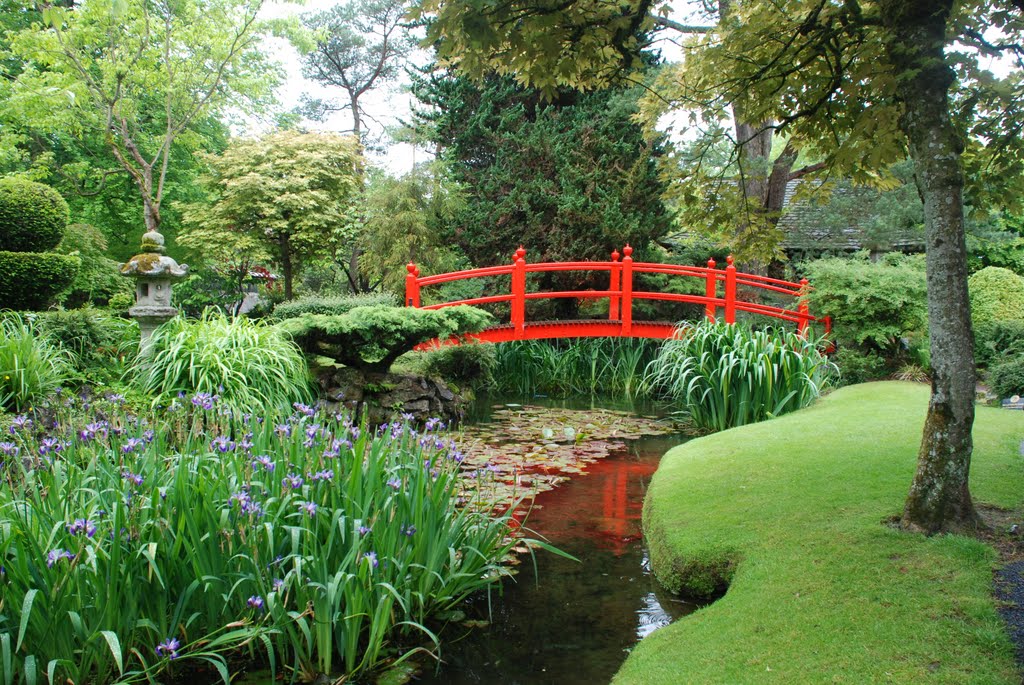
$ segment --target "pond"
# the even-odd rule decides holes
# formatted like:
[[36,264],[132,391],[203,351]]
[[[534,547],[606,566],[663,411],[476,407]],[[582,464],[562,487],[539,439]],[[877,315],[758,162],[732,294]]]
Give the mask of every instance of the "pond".
[[[647,634],[694,610],[697,606],[662,592],[649,571],[647,553],[641,534],[641,510],[645,489],[664,452],[688,438],[671,429],[663,435],[637,437],[633,431],[623,431],[628,439],[612,439],[608,455],[585,466],[585,473],[537,495],[526,524],[533,534],[579,559],[578,563],[539,549],[532,558],[524,554],[517,578],[465,608],[468,620],[448,625],[442,636],[441,667],[423,663],[423,672],[412,681],[422,685],[486,683],[496,685],[560,683],[592,685],[609,682],[633,646]],[[593,423],[593,408],[625,408],[611,404],[544,402],[547,416],[565,418],[562,408],[582,409],[575,421],[580,427]],[[516,432],[508,430],[506,411],[496,417],[485,409],[504,404],[493,399],[480,403],[486,408],[471,419],[475,424],[489,424],[508,441],[515,440]]]

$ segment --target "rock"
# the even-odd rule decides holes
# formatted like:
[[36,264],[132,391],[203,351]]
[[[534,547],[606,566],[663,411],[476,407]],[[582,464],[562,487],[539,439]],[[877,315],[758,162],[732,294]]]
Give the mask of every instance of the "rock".
[[361,419],[364,413],[368,421],[376,424],[385,423],[403,414],[412,415],[415,421],[424,421],[429,418],[438,417],[449,420],[460,418],[469,401],[460,393],[455,393],[441,380],[406,374],[365,374],[347,367],[329,367],[316,372],[321,397],[326,400],[333,411],[343,408],[355,412]]

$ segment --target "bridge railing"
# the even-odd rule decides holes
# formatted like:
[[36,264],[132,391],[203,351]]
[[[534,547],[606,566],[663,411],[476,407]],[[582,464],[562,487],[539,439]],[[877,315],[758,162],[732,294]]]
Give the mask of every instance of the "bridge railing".
[[[630,336],[633,323],[633,301],[643,299],[703,305],[706,319],[718,320],[720,310],[725,323],[735,323],[738,310],[797,323],[798,333],[804,334],[811,323],[822,322],[827,334],[832,329],[829,317],[819,318],[811,315],[805,297],[810,287],[807,279],[793,282],[738,271],[729,255],[725,269],[719,269],[714,259],[709,259],[706,267],[640,262],[633,262],[631,246],[625,245],[621,257],[617,249],[612,252],[610,261],[551,262],[526,263],[526,249],[521,246],[516,250],[512,264],[480,268],[422,277],[414,262],[407,265],[405,306],[421,307],[421,291],[423,287],[461,280],[494,276],[510,276],[509,293],[428,305],[423,309],[437,309],[453,306],[510,302],[511,323],[519,338],[526,327],[526,301],[556,298],[609,299],[609,321],[620,323],[620,336]],[[609,272],[608,290],[586,290],[527,292],[527,273],[561,271]],[[701,279],[704,283],[704,295],[642,291],[634,290],[634,277],[636,273],[660,274]],[[737,294],[739,287],[749,290],[758,290],[793,299],[793,309],[740,299]]]

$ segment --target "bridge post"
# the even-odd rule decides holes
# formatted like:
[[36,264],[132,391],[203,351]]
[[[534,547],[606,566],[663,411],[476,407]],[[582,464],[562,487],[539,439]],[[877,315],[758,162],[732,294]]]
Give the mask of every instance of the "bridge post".
[[418,308],[421,306],[420,299],[420,287],[417,279],[419,275],[419,270],[412,261],[406,266],[408,273],[406,279],[406,289],[405,306]]
[[632,272],[633,262],[631,255],[634,249],[627,244],[623,250],[621,292],[622,290],[621,303],[621,336],[626,337],[631,335],[632,313],[633,276]]
[[[611,261],[614,263],[610,270],[610,291],[619,291],[621,278],[621,267],[618,263],[620,258],[620,254],[616,248],[611,254]],[[609,297],[609,320],[619,320],[620,299],[620,295],[612,293]]]
[[511,307],[511,321],[516,339],[522,339],[525,334],[525,302],[526,280],[526,264],[525,259],[526,251],[521,244],[515,253],[514,267],[511,277],[511,292],[512,296]]
[[800,279],[800,299],[798,307],[799,316],[798,327],[798,334],[801,338],[806,336],[809,322],[809,306],[806,299],[809,289],[809,282],[807,278]]
[[[714,258],[709,258],[707,265],[708,273],[707,271],[706,281],[705,296],[710,300],[717,298],[717,273],[715,272],[716,264]],[[705,315],[707,320],[713,323],[716,318],[716,305],[710,301],[705,305]]]
[[733,263],[733,258],[730,254],[727,258],[725,289],[725,312],[724,317],[727,324],[735,324],[736,295],[736,269]]

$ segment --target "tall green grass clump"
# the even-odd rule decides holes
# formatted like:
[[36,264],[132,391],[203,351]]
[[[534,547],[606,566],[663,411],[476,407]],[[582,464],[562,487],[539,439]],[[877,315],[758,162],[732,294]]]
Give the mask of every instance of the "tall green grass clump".
[[255,411],[263,408],[289,406],[294,402],[308,401],[311,396],[310,375],[302,352],[293,342],[274,327],[261,321],[230,317],[218,312],[208,312],[198,319],[175,318],[159,328],[150,339],[130,371],[130,379],[143,391],[167,398],[179,394],[205,393],[218,396],[222,405],[238,410]]
[[291,415],[239,416],[223,411],[209,393],[196,393],[143,420],[118,406],[81,420],[67,421],[63,402],[55,428],[43,434],[30,416],[19,416],[0,441],[7,482],[0,492],[0,668],[5,682],[94,683],[136,681],[189,681],[188,661],[215,668],[224,682],[256,657],[278,674],[314,681],[320,673],[341,681],[435,641],[425,622],[437,612],[448,610],[503,574],[498,561],[510,548],[508,521],[461,505],[460,453],[435,424],[419,432],[396,422],[373,432],[300,404]]
[[583,339],[513,341],[495,346],[496,361],[492,373],[492,389],[501,392],[522,395],[540,394],[558,397],[582,394],[615,394],[634,399],[644,393],[643,381],[645,368],[656,356],[662,341],[626,338]]
[[748,325],[701,322],[684,330],[681,337],[666,342],[657,356],[646,368],[645,385],[653,391],[683,405],[683,410],[699,427],[720,430],[761,421],[804,407],[816,398],[833,377],[834,367],[821,352],[817,342],[802,338],[792,331],[777,329],[754,330]]
[[63,384],[71,371],[69,355],[40,336],[31,324],[20,315],[11,313],[0,318],[0,409],[23,411],[37,404]]

